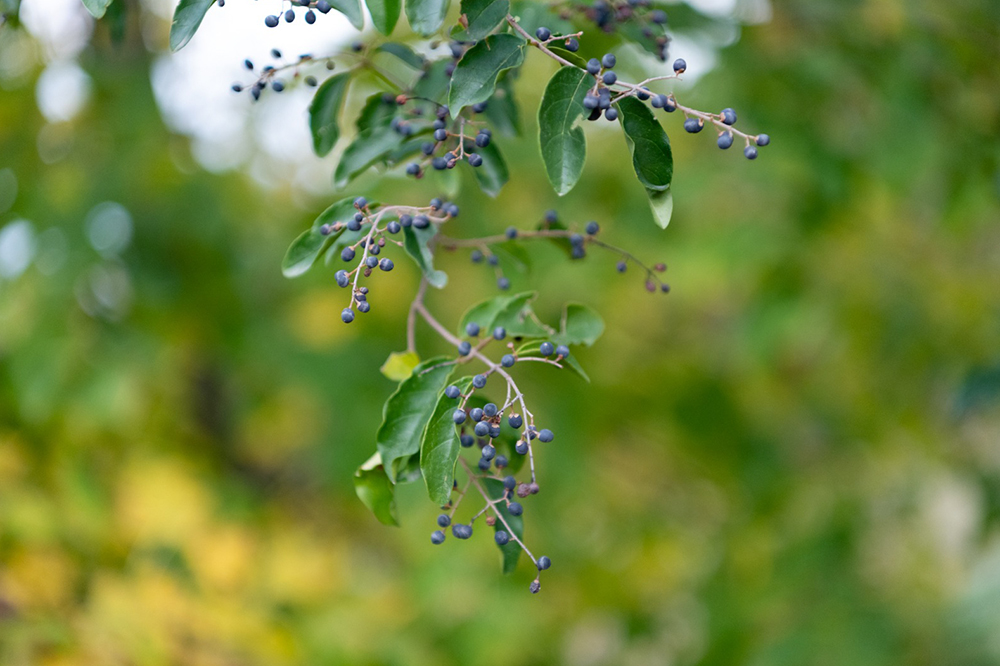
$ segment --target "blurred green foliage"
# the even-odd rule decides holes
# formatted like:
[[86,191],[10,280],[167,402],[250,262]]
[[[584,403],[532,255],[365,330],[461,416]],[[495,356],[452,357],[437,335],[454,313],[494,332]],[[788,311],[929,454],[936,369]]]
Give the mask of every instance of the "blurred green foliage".
[[[543,368],[524,369],[524,386],[560,437],[539,456],[543,490],[526,514],[526,539],[555,562],[539,596],[527,594],[530,571],[500,576],[494,545],[483,538],[432,548],[428,539],[436,512],[418,483],[400,490],[401,529],[382,527],[354,497],[351,473],[371,452],[383,402],[394,386],[377,372],[389,352],[405,347],[403,322],[417,273],[401,256],[369,316],[347,328],[337,321],[343,299],[326,271],[287,281],[278,270],[286,246],[336,195],[306,201],[286,188],[266,190],[241,174],[213,175],[197,169],[184,139],[165,130],[149,87],[151,58],[135,36],[113,45],[101,27],[82,59],[95,91],[83,113],[68,123],[47,126],[38,112],[31,79],[5,83],[0,95],[0,169],[14,175],[0,178],[0,227],[20,217],[63,234],[40,235],[38,259],[22,276],[0,281],[0,664],[361,664],[781,665],[1000,664],[1000,196],[1000,5],[988,0],[831,2],[780,0],[767,23],[746,28],[684,100],[697,108],[736,107],[745,126],[769,132],[774,141],[754,164],[680,131],[680,120],[664,118],[675,154],[675,216],[667,232],[655,228],[620,133],[587,127],[591,158],[576,189],[557,202],[535,153],[533,110],[552,66],[533,53],[517,85],[527,136],[503,142],[513,176],[496,203],[465,187],[459,236],[532,223],[550,206],[570,220],[598,219],[608,240],[669,264],[670,296],[650,296],[635,275],[618,276],[608,255],[568,264],[556,247],[533,245],[534,272],[514,276],[514,289],[541,287],[539,309],[554,319],[567,299],[590,303],[609,323],[604,339],[579,354],[593,384]],[[492,274],[457,256],[441,261],[455,286],[430,298],[445,323],[494,290]],[[84,221],[107,200],[124,205],[135,223],[131,241],[118,257],[91,248]],[[366,178],[351,189],[384,200],[422,200],[430,195],[417,184]],[[420,343],[424,357],[443,348],[428,336]]]

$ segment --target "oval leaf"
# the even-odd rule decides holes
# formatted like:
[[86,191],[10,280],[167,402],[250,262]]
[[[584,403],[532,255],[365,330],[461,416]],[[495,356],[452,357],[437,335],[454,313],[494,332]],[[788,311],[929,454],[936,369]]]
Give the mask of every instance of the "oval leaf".
[[405,351],[401,352],[392,352],[380,369],[380,372],[389,379],[398,382],[402,381],[409,377],[414,369],[419,363],[419,356],[414,351]]
[[439,289],[444,287],[447,283],[447,274],[433,268],[433,253],[428,246],[428,242],[432,239],[437,232],[437,228],[432,225],[424,229],[418,229],[414,227],[408,227],[404,229],[404,248],[415,261],[422,271],[430,284]]
[[[495,531],[504,530],[513,532],[518,538],[523,540],[523,516],[514,516],[509,513],[504,502],[499,502],[494,505],[504,521],[498,519],[494,526]],[[521,546],[512,539],[503,546],[498,546],[501,552],[502,570],[504,574],[510,574],[515,570],[521,553]],[[502,481],[487,478],[482,480],[487,495],[492,499],[499,499],[503,496],[505,491]]]
[[598,313],[587,305],[576,303],[568,303],[565,308],[561,322],[561,332],[554,338],[560,343],[570,345],[583,344],[590,347],[602,335],[605,327],[604,321]]
[[625,97],[616,104],[619,111],[619,117],[633,160],[633,165],[638,179],[648,190],[662,191],[669,188],[672,180],[673,164],[672,153],[667,135],[648,107],[634,97]]
[[557,71],[547,85],[539,109],[539,147],[549,180],[558,195],[562,196],[571,190],[581,175],[586,157],[586,143],[583,129],[577,125],[584,112],[583,101],[592,82],[592,78],[586,72],[573,68],[565,67]]
[[[439,399],[433,415],[429,421],[423,435],[420,447],[420,467],[430,499],[438,505],[445,505],[449,500],[453,487],[455,466],[461,449],[459,438],[452,415],[459,403],[459,399],[450,399],[442,393]],[[463,392],[467,391],[471,383],[471,377],[465,377],[453,383]]]
[[647,188],[646,191],[655,221],[661,228],[666,229],[671,219],[673,207],[673,202],[672,193],[670,188],[660,191],[652,190]]
[[350,78],[350,72],[345,72],[329,78],[318,88],[309,107],[310,125],[315,153],[320,156],[325,156],[331,151],[340,135],[338,119]]
[[363,14],[359,0],[329,0],[330,5],[335,9],[345,15],[356,29],[362,29],[364,25],[364,21]]
[[343,153],[335,171],[334,178],[335,185],[339,188],[343,187],[355,177],[383,159],[402,144],[404,137],[387,125],[374,127],[359,134]]
[[482,190],[494,199],[509,179],[509,173],[507,165],[495,142],[491,142],[484,148],[477,147],[476,150],[483,159],[483,163],[478,167],[472,168],[472,172]]
[[394,482],[396,478],[394,464],[397,460],[405,459],[419,451],[422,434],[437,405],[439,395],[443,390],[455,366],[442,356],[427,360],[416,367],[410,377],[403,381],[385,404],[383,412],[383,421],[376,435],[377,447],[389,479]]
[[442,24],[449,8],[450,0],[406,0],[405,9],[408,21],[413,31],[425,37],[436,33]]
[[505,18],[510,10],[510,0],[462,0],[461,5],[462,16],[468,37],[474,40],[482,39],[492,32]]
[[171,51],[177,51],[187,44],[196,32],[209,8],[214,4],[216,0],[181,0],[175,11],[170,30],[169,42]]
[[388,477],[383,466],[380,454],[377,452],[357,469],[354,476],[354,484],[356,495],[373,513],[380,522],[387,525],[399,526],[394,493],[394,486]]
[[366,4],[372,17],[373,23],[376,29],[383,34],[387,35],[392,32],[398,20],[400,13],[402,0],[366,0]]
[[481,41],[467,51],[459,62],[451,79],[449,98],[449,106],[453,117],[457,117],[460,111],[466,106],[485,101],[493,94],[499,74],[508,69],[519,66],[523,63],[525,42],[518,37],[508,34],[492,35]]
[[282,272],[285,277],[294,278],[308,271],[323,251],[325,247],[332,243],[343,233],[343,228],[324,237],[320,230],[324,224],[331,224],[339,220],[345,220],[354,212],[353,198],[345,198],[333,204],[317,217],[312,226],[295,239],[288,249],[282,262]]
[[83,0],[83,4],[90,14],[96,19],[102,18],[111,4],[113,0]]

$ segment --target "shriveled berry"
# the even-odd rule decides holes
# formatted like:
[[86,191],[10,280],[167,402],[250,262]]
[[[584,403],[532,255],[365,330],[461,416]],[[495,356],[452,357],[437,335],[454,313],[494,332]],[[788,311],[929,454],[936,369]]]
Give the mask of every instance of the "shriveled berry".
[[529,584],[529,589],[532,594],[537,594],[540,590],[540,583],[538,580],[534,580]]
[[530,493],[528,485],[522,482],[517,488],[516,493],[518,497],[522,498],[526,498]]
[[538,494],[538,493],[540,489],[539,484],[535,482],[531,482],[529,485],[529,491],[531,495]]

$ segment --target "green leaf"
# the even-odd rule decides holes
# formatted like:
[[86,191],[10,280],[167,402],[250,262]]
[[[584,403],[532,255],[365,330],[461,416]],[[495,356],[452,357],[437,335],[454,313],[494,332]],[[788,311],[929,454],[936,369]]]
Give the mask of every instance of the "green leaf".
[[525,292],[509,298],[510,300],[497,315],[492,323],[492,327],[500,326],[506,329],[508,337],[539,337],[549,335],[553,332],[545,328],[537,322],[530,302],[536,297],[536,292]]
[[660,191],[652,190],[646,187],[646,191],[655,222],[663,229],[666,229],[671,219],[673,207],[673,202],[672,193],[670,188]]
[[408,46],[404,44],[396,42],[388,42],[377,47],[376,51],[387,53],[392,55],[407,65],[417,70],[423,70],[425,63],[425,59],[414,51]]
[[501,189],[509,181],[509,173],[507,165],[501,153],[494,142],[490,142],[485,148],[476,147],[476,151],[483,159],[483,163],[478,167],[473,168],[472,172],[483,192],[494,198],[498,195]]
[[572,355],[565,358],[560,361],[565,367],[582,378],[588,383],[591,381],[587,373],[583,369],[576,358]]
[[579,55],[577,53],[571,52],[563,48],[557,47],[550,44],[548,47],[550,51],[575,65],[576,67],[585,68],[587,61]]
[[214,4],[216,0],[181,0],[174,13],[170,31],[169,43],[171,51],[178,51],[189,42],[196,32],[209,8]]
[[[512,516],[507,509],[505,502],[499,502],[494,505],[502,517],[503,521],[498,518],[494,526],[495,531],[503,530],[511,532],[523,541],[524,529],[523,516]],[[509,574],[515,571],[521,552],[521,546],[511,538],[509,542],[503,546],[498,546],[501,552],[502,570],[504,574]],[[486,493],[492,499],[498,499],[503,497],[505,491],[502,481],[494,479],[482,479]]]
[[502,135],[510,137],[521,135],[521,125],[520,112],[515,99],[512,82],[513,74],[520,70],[508,70],[507,74],[499,78],[496,89],[486,109],[485,114],[492,129]]
[[573,68],[565,67],[557,71],[547,85],[539,109],[539,147],[548,178],[558,195],[563,196],[572,189],[581,175],[586,157],[586,143],[583,129],[576,125],[584,113],[583,101],[592,82],[592,78],[586,72]]
[[356,121],[356,126],[359,133],[371,130],[375,128],[389,126],[398,109],[398,105],[393,101],[387,102],[383,100],[384,93],[379,92],[369,96]]
[[438,103],[446,103],[451,77],[447,72],[453,61],[446,58],[433,62],[416,83],[414,87],[413,96],[428,99]]
[[668,137],[647,106],[634,97],[625,97],[616,104],[619,111],[619,117],[633,161],[633,165],[639,181],[649,190],[663,191],[670,187],[673,169],[673,159]]
[[385,471],[380,454],[377,452],[356,470],[354,477],[355,492],[360,500],[371,510],[378,520],[384,524],[398,526],[399,524],[394,494],[394,487]]
[[516,240],[511,240],[490,246],[490,248],[501,260],[506,265],[511,265],[520,272],[525,272],[529,270],[530,266],[530,256],[524,248],[522,244]]
[[508,34],[492,35],[481,41],[467,51],[459,62],[451,79],[449,98],[449,105],[453,119],[466,106],[485,101],[493,94],[499,74],[508,69],[519,66],[523,63],[525,42],[518,37]]
[[510,0],[462,0],[461,9],[467,34],[471,39],[476,40],[484,38],[503,22],[510,9]]
[[[547,338],[542,338],[531,340],[517,347],[516,352],[519,355],[538,355],[540,352],[539,348],[540,344],[544,339],[557,340],[558,333]],[[560,361],[563,367],[583,378],[586,382],[590,383],[590,379],[576,358],[572,354]]]
[[[453,486],[455,466],[461,449],[459,438],[452,415],[458,405],[458,400],[449,398],[442,393],[433,414],[424,431],[420,447],[420,467],[431,501],[439,505],[448,504]],[[464,394],[471,385],[471,377],[464,377],[454,383]]]
[[430,284],[437,288],[443,288],[447,283],[447,275],[443,272],[433,268],[433,253],[428,246],[429,241],[436,235],[437,229],[433,224],[426,228],[420,229],[411,226],[404,229],[404,248],[415,261],[422,271]]
[[538,27],[545,26],[549,28],[553,34],[568,34],[576,31],[572,23],[559,17],[556,5],[536,0],[521,0],[512,2],[510,13],[515,17],[523,29],[530,34],[534,34]]
[[396,478],[394,464],[397,460],[406,458],[418,452],[423,431],[437,404],[439,395],[443,390],[455,366],[446,357],[437,357],[425,361],[416,367],[410,377],[403,381],[385,404],[383,412],[383,421],[376,435],[377,447],[385,466],[389,479],[394,482]]
[[416,352],[410,351],[404,351],[400,352],[392,352],[384,363],[380,368],[380,372],[389,379],[398,382],[402,381],[409,377],[416,366],[419,364],[420,360]]
[[339,188],[343,187],[355,177],[383,159],[402,144],[404,138],[389,126],[378,126],[359,134],[343,153],[335,171],[334,178],[335,185]]
[[475,323],[479,325],[482,330],[489,331],[493,330],[493,322],[499,314],[511,301],[515,296],[500,295],[481,302],[471,307],[463,314],[458,327],[459,335],[465,335],[465,328],[470,323]]
[[363,12],[361,7],[360,0],[328,0],[332,7],[346,16],[350,22],[356,29],[361,30],[364,26],[364,19]]
[[444,20],[450,4],[450,0],[406,0],[405,9],[408,21],[413,31],[423,36],[430,36],[437,32]]
[[90,14],[96,19],[102,18],[113,0],[83,0],[83,4]]
[[598,313],[587,305],[576,303],[569,303],[565,307],[561,322],[561,328],[560,333],[552,338],[558,343],[569,345],[583,344],[589,347],[602,335],[605,327],[604,321]]
[[318,88],[309,107],[310,125],[315,153],[320,156],[325,156],[331,151],[340,135],[338,119],[346,93],[351,73],[345,72],[329,78]]
[[373,23],[376,29],[383,34],[387,35],[392,32],[398,20],[401,8],[402,0],[366,0],[367,6],[372,17]]
[[345,219],[354,212],[353,198],[345,198],[333,204],[317,217],[312,226],[295,239],[288,249],[282,262],[282,272],[285,277],[294,278],[308,271],[323,251],[324,247],[334,242],[343,232],[343,228],[324,237],[320,230],[324,224],[332,224],[337,221]]

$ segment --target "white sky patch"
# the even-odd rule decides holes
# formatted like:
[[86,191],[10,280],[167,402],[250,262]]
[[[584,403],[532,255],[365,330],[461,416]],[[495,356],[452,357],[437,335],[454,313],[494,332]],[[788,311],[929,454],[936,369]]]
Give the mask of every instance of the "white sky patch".
[[49,64],[39,76],[36,86],[36,99],[40,112],[50,122],[62,122],[69,121],[81,111],[89,99],[91,88],[91,79],[75,61],[56,61]]
[[87,44],[93,29],[93,20],[79,0],[22,0],[20,7],[19,16],[25,27],[42,44],[47,60],[67,60],[76,57]]

